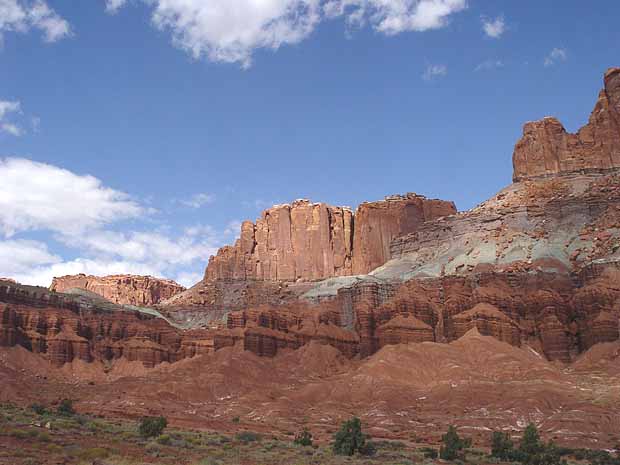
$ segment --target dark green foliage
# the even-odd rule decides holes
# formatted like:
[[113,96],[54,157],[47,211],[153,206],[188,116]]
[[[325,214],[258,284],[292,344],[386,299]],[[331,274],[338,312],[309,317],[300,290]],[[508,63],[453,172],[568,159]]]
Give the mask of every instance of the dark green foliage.
[[143,417],[140,422],[138,430],[139,433],[142,437],[147,438],[160,436],[164,430],[167,426],[167,419],[162,416],[157,417]]
[[517,450],[507,434],[499,432],[494,432],[491,437],[492,447],[491,455],[504,461],[520,462],[526,465],[562,465],[567,463],[560,458],[564,455],[569,455],[572,451],[569,449],[556,447],[553,442],[545,443],[541,440],[538,430],[534,424],[529,424],[525,430]]
[[236,439],[242,442],[248,443],[249,442],[253,442],[260,441],[262,440],[262,436],[257,433],[249,431],[243,431],[245,432],[241,432],[236,435]]
[[492,433],[491,442],[491,455],[504,461],[509,461],[513,459],[514,455],[514,448],[512,440],[510,438],[509,434],[497,431]]
[[466,439],[464,440],[459,437],[457,430],[454,426],[450,426],[446,434],[442,436],[442,445],[439,454],[440,458],[444,460],[454,460],[460,456],[463,449],[467,448],[471,446],[471,439]]
[[312,446],[313,442],[313,437],[312,435],[307,428],[305,428],[295,436],[294,443],[298,445],[305,446]]
[[544,444],[541,442],[538,430],[534,424],[530,423],[524,431],[519,447],[519,451],[525,459],[525,463],[529,463],[528,461],[536,455],[542,452],[544,448]]
[[232,422],[237,424],[238,423],[240,422],[240,418],[237,416],[238,417],[233,417],[232,420]]
[[63,399],[58,406],[57,410],[60,415],[69,416],[73,415],[75,412],[73,408],[73,401],[69,399]]
[[604,450],[577,449],[571,454],[578,460],[587,460],[590,464],[595,465],[620,465],[620,456],[614,456],[608,452]]
[[436,449],[429,447],[423,447],[419,449],[423,454],[424,458],[433,459],[439,458],[438,457],[438,453]]
[[36,404],[32,404],[30,407],[36,414],[41,415],[43,415],[48,412],[47,411],[45,407],[43,405],[35,403]]
[[357,453],[364,455],[373,455],[376,451],[376,446],[368,441],[368,437],[362,433],[361,422],[359,418],[355,417],[343,423],[340,430],[334,435],[333,450],[336,455],[342,455],[351,456]]

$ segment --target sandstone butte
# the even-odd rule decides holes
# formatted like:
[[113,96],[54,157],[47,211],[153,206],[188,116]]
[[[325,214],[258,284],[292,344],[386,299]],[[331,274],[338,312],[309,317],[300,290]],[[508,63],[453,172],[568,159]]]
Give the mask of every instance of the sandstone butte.
[[389,259],[389,243],[396,237],[415,231],[423,222],[456,213],[454,202],[427,199],[423,196],[410,193],[387,197],[382,201],[361,203],[354,214],[348,207],[335,207],[322,203],[312,203],[307,200],[298,200],[290,204],[275,206],[263,212],[262,216],[254,223],[247,221],[242,224],[239,240],[233,245],[221,248],[210,260],[204,276],[207,281],[222,280],[264,280],[283,281],[316,280],[337,276],[365,274],[382,265]]
[[173,281],[146,276],[126,275],[113,275],[102,277],[79,274],[54,278],[50,287],[50,291],[65,292],[75,289],[83,289],[97,294],[114,303],[127,305],[146,306],[151,306],[171,297],[185,290],[185,288]]
[[[450,202],[428,200],[413,194],[360,205],[354,215],[349,209],[301,201],[268,209],[256,223],[244,222],[239,241],[211,258],[203,280],[187,292],[147,277],[67,277],[56,280],[51,290],[86,288],[112,301],[135,304],[158,303],[157,310],[101,304],[81,296],[0,281],[0,374],[4,382],[0,400],[34,401],[33,392],[52,398],[65,395],[68,386],[89,411],[136,417],[153,408],[180,422],[193,422],[185,412],[195,411],[198,425],[210,418],[220,427],[230,414],[268,420],[290,432],[300,417],[308,414],[312,424],[334,424],[358,410],[381,433],[393,422],[392,438],[430,424],[451,425],[455,418],[478,434],[491,428],[507,429],[541,417],[546,431],[564,441],[613,446],[610,442],[620,418],[616,384],[620,366],[620,179],[618,172],[620,129],[620,69],[609,69],[589,123],[576,134],[568,134],[555,119],[526,124],[513,156],[514,183],[471,211],[456,213]],[[98,381],[81,390],[75,379]]]
[[575,134],[567,133],[563,125],[556,118],[548,117],[538,121],[525,124],[522,137],[516,144],[513,158],[514,182],[544,176],[551,176],[563,173],[586,172],[601,172],[620,168],[620,69],[612,68],[605,73],[604,84],[588,123]]

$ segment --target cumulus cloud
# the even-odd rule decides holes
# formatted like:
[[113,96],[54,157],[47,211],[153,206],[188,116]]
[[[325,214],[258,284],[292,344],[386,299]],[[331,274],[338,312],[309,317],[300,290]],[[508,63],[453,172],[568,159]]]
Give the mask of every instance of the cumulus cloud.
[[[0,160],[0,233],[6,237],[0,241],[0,277],[9,277],[26,284],[49,286],[53,277],[79,273],[102,275],[122,273],[147,274],[180,280],[185,285],[201,273],[209,257],[214,254],[228,235],[208,225],[199,224],[187,227],[177,235],[166,230],[136,230],[133,222],[128,230],[112,230],[113,224],[127,219],[142,220],[149,219],[150,210],[122,192],[107,187],[97,178],[87,175],[80,175],[58,167],[25,159],[9,158]],[[63,257],[52,253],[47,247],[63,245]],[[21,238],[35,232],[37,240]],[[38,240],[45,236],[47,243]]]
[[13,277],[24,273],[37,266],[55,264],[61,262],[61,258],[49,252],[46,244],[38,241],[26,240],[10,240],[0,241],[0,277]]
[[24,133],[23,129],[16,124],[12,122],[8,121],[8,115],[16,113],[21,113],[21,105],[19,101],[4,101],[0,100],[0,132],[7,133],[14,136],[20,136]]
[[34,28],[42,32],[44,41],[51,43],[59,40],[70,35],[71,31],[69,23],[61,17],[43,0],[30,1],[20,0],[0,0],[0,41],[4,33],[9,32],[25,33]]
[[553,48],[549,54],[545,58],[544,62],[544,66],[547,67],[552,66],[560,62],[565,62],[568,57],[568,51],[564,48]]
[[124,193],[104,186],[99,179],[88,175],[79,175],[67,170],[51,165],[18,158],[7,158],[0,161],[0,232],[9,238],[18,232],[43,229],[70,234],[77,234],[87,229],[101,226],[119,220],[143,216],[148,211]]
[[[467,0],[261,0],[209,0],[142,0],[152,7],[152,22],[157,28],[171,32],[174,43],[197,59],[203,57],[220,62],[239,62],[245,67],[250,66],[253,52],[257,49],[268,49],[275,50],[284,45],[295,44],[309,36],[320,22],[329,19],[343,17],[349,26],[362,26],[369,23],[376,31],[389,35],[410,31],[423,31],[442,28],[447,25],[450,16],[467,8]],[[126,2],[121,0],[106,0],[106,8],[114,13]]]
[[180,203],[191,208],[195,208],[196,209],[200,208],[205,205],[213,203],[215,200],[215,196],[212,194],[203,193],[199,193],[194,195],[189,199],[185,200],[181,200]]
[[483,29],[485,33],[488,37],[497,39],[501,37],[504,33],[506,29],[505,21],[503,15],[494,19],[484,18],[483,16],[482,21]]
[[447,75],[448,70],[446,65],[438,64],[428,65],[423,75],[422,74],[423,79],[429,81],[438,77],[442,77]]

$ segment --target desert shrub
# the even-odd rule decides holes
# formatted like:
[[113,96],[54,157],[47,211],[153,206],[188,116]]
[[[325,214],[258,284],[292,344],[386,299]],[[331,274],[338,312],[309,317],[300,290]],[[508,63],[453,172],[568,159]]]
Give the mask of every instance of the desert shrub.
[[313,442],[313,437],[309,430],[305,427],[303,430],[296,435],[294,440],[293,442],[298,445],[305,446],[312,446]]
[[47,413],[47,412],[46,408],[42,405],[37,403],[35,403],[30,406],[30,408],[38,415],[43,415]]
[[333,450],[336,455],[342,455],[351,456],[357,453],[364,455],[372,455],[376,452],[376,447],[373,443],[369,443],[369,437],[362,433],[361,422],[359,418],[356,417],[344,422],[341,426],[340,430],[334,435]]
[[75,412],[73,406],[73,401],[69,399],[62,399],[57,408],[58,415],[59,414],[65,416],[70,416],[74,414]]
[[163,435],[158,436],[156,440],[157,442],[158,443],[162,445],[170,445],[172,444],[172,440],[170,436],[166,434],[161,434]]
[[93,461],[99,459],[104,459],[110,457],[110,452],[104,448],[99,448],[97,447],[95,448],[84,449],[77,451],[76,456],[81,459],[85,461]]
[[465,439],[461,439],[458,434],[456,427],[450,426],[446,434],[442,436],[442,445],[439,454],[440,458],[446,460],[454,460],[460,456],[463,450],[471,445],[471,440]]
[[423,447],[418,450],[422,453],[424,458],[430,459],[434,459],[438,458],[438,453],[436,449],[429,447]]
[[140,422],[138,429],[140,435],[145,438],[160,436],[163,432],[167,425],[167,419],[162,416],[157,417],[143,417]]
[[236,424],[240,423],[240,417],[237,416],[232,418],[232,422]]
[[262,436],[257,433],[248,431],[244,431],[237,434],[236,437],[237,440],[246,443],[250,442],[254,442],[262,440]]

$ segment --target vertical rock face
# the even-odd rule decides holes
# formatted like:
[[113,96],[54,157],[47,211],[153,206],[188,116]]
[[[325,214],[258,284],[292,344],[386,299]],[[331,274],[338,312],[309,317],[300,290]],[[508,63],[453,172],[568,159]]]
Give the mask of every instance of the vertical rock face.
[[100,295],[110,301],[118,304],[142,306],[154,305],[186,289],[174,281],[155,278],[150,276],[116,275],[101,277],[79,274],[55,278],[50,287],[50,291],[63,292],[75,288],[83,289]]
[[620,68],[612,68],[605,73],[604,88],[599,95],[598,100],[587,124],[575,134],[569,134],[556,118],[547,117],[539,121],[527,123],[524,127],[523,136],[516,144],[513,156],[514,182],[526,179],[563,173],[586,171],[601,171],[620,168]]
[[255,225],[248,221],[242,224],[240,237],[234,246],[220,249],[217,255],[211,258],[205,274],[206,280],[276,280],[287,281],[320,279],[325,277],[347,275],[351,273],[353,213],[347,207],[332,207],[322,203],[312,203],[306,200],[298,200],[289,205],[279,205],[265,211]]
[[366,273],[386,262],[389,258],[389,248],[391,240],[400,235],[415,231],[424,221],[455,213],[456,209],[453,203],[439,200],[430,200],[414,194],[389,197],[383,201],[362,204],[355,214],[346,207],[334,207],[321,203],[312,203],[306,200],[299,200],[289,205],[279,205],[265,211],[255,224],[247,221],[242,224],[240,236],[235,245],[221,248],[216,255],[210,259],[205,275],[205,281],[228,280],[263,280],[282,281],[315,280],[331,277]]
[[390,243],[395,238],[416,231],[421,224],[427,221],[456,213],[456,208],[453,202],[438,200],[430,200],[418,195],[410,193],[403,196],[394,196],[388,197],[383,201],[362,203],[356,211],[353,247],[353,264],[352,275],[365,274],[382,265],[390,259]]

